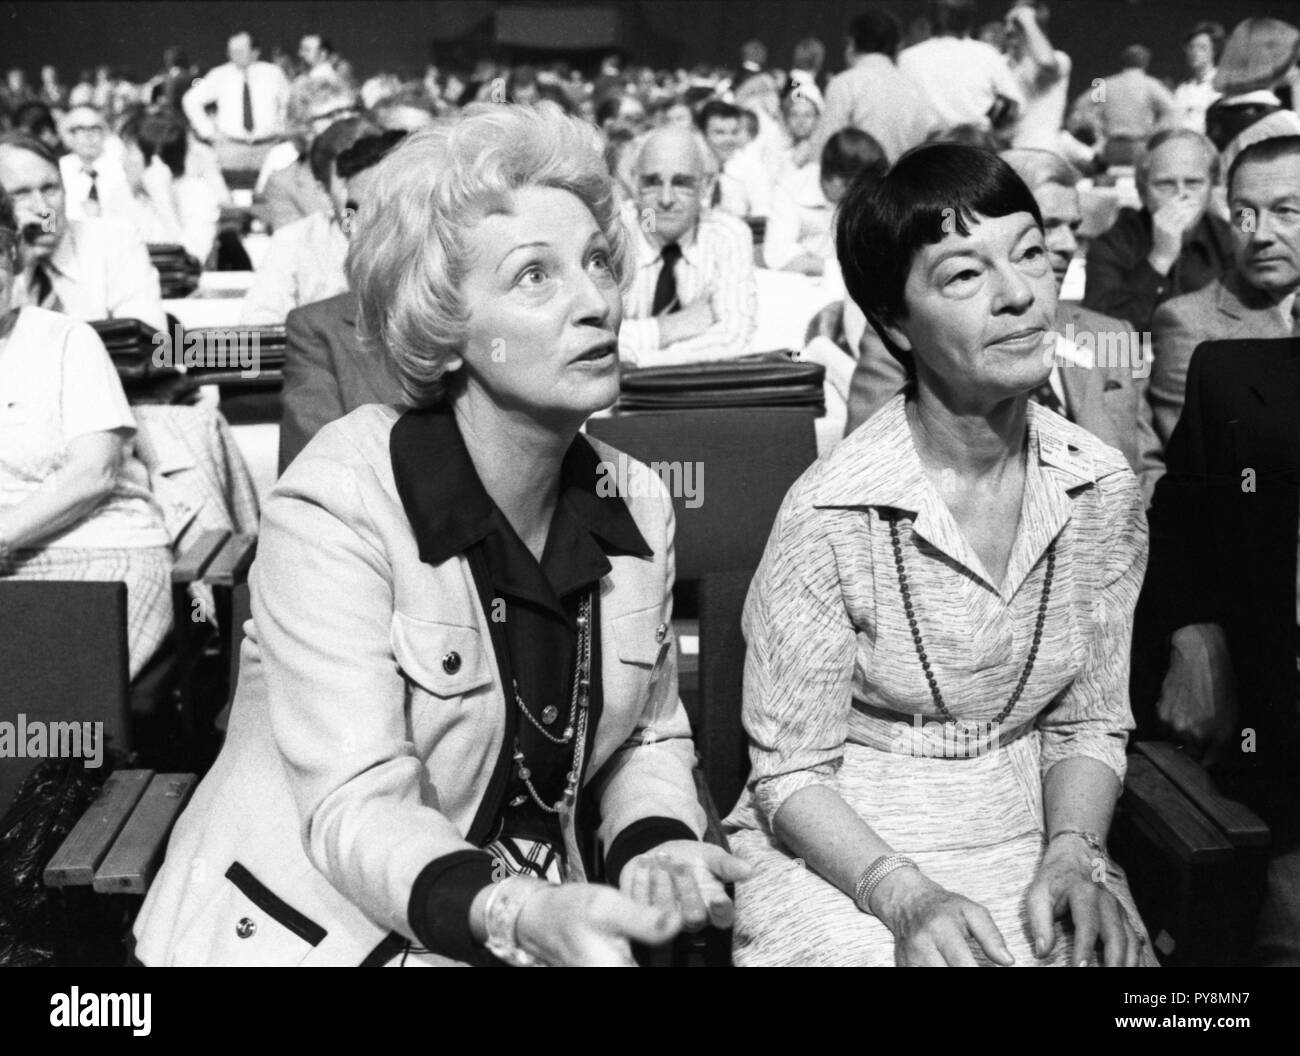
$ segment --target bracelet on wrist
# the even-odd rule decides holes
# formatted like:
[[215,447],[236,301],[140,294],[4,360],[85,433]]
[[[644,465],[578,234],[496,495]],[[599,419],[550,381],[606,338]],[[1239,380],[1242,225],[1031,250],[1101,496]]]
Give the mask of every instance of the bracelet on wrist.
[[1060,829],[1053,833],[1046,841],[1049,845],[1062,836],[1074,836],[1080,839],[1095,853],[1105,858],[1109,858],[1106,846],[1097,833],[1088,830],[1068,829]]
[[543,962],[519,946],[517,932],[518,920],[526,902],[542,888],[548,886],[545,881],[511,876],[494,883],[484,906],[485,929],[487,934],[485,945],[489,952],[511,966],[520,967],[538,966]]
[[862,874],[855,887],[853,901],[860,911],[868,914],[872,913],[869,903],[872,893],[885,877],[898,869],[908,867],[920,869],[913,860],[901,854],[885,854],[875,859]]

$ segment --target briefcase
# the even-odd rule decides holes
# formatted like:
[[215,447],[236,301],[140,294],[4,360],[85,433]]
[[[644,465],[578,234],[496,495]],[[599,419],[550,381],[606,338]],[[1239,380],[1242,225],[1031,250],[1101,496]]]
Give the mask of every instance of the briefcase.
[[658,367],[626,369],[623,373],[618,409],[623,411],[751,407],[814,409],[819,414],[824,413],[824,368],[819,364],[791,361],[785,352],[768,352],[727,360]]

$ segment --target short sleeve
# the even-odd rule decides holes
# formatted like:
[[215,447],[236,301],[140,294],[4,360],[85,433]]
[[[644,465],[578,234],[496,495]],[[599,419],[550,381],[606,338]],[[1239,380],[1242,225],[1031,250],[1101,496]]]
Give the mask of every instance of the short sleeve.
[[63,438],[65,443],[83,435],[126,428],[134,434],[136,423],[111,360],[100,338],[91,327],[83,323],[75,323],[67,329],[63,338],[61,392],[60,404]]
[[1108,507],[1105,556],[1083,669],[1056,703],[1040,715],[1037,723],[1042,735],[1041,770],[1044,776],[1054,764],[1068,758],[1089,757],[1111,768],[1122,784],[1126,771],[1125,750],[1129,733],[1134,727],[1130,703],[1129,681],[1134,614],[1148,559],[1148,525],[1142,493],[1132,472],[1127,469],[1102,483],[1111,492],[1102,498]]
[[810,489],[797,485],[786,498],[747,599],[743,627],[748,647],[744,677],[743,723],[750,742],[753,791],[758,807],[771,824],[784,801],[802,788],[817,784],[834,787],[848,732],[857,631],[844,604],[838,566],[819,511],[811,503]]

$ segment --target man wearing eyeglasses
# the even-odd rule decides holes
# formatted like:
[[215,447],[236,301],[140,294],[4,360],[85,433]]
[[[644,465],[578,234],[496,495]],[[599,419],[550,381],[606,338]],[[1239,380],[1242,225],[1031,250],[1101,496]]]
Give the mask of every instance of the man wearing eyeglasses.
[[160,330],[167,327],[159,290],[159,280],[145,246],[130,224],[106,217],[69,221],[58,159],[44,142],[20,131],[0,134],[0,185],[12,200],[21,231],[20,272],[15,278],[13,303],[61,311],[79,320],[138,319]]
[[647,136],[631,165],[637,200],[628,204],[626,214],[631,233],[636,272],[624,299],[624,318],[619,337],[620,356],[626,364],[642,367],[734,358],[750,352],[758,304],[751,232],[742,221],[707,207],[718,173],[700,136],[688,129],[667,126]]
[[130,191],[121,162],[121,142],[111,135],[103,116],[92,106],[76,106],[68,111],[60,125],[60,134],[69,152],[58,160],[65,193],[66,211],[69,220],[78,221],[88,217],[110,216],[125,219],[130,215]]

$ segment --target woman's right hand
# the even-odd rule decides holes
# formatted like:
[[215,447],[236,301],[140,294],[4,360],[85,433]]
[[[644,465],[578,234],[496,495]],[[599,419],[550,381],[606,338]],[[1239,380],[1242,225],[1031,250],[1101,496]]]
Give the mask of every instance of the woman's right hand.
[[895,957],[897,966],[977,966],[970,943],[973,939],[993,961],[1004,966],[1010,966],[1014,960],[990,914],[983,906],[939,886],[916,869],[908,867],[892,871],[877,885],[870,898],[871,909],[889,928],[895,938]]
[[660,945],[673,939],[682,929],[682,916],[676,909],[656,908],[639,904],[612,887],[596,884],[571,883],[541,887],[524,902],[516,924],[517,943],[526,951],[551,966],[636,966],[631,951],[631,942]]

